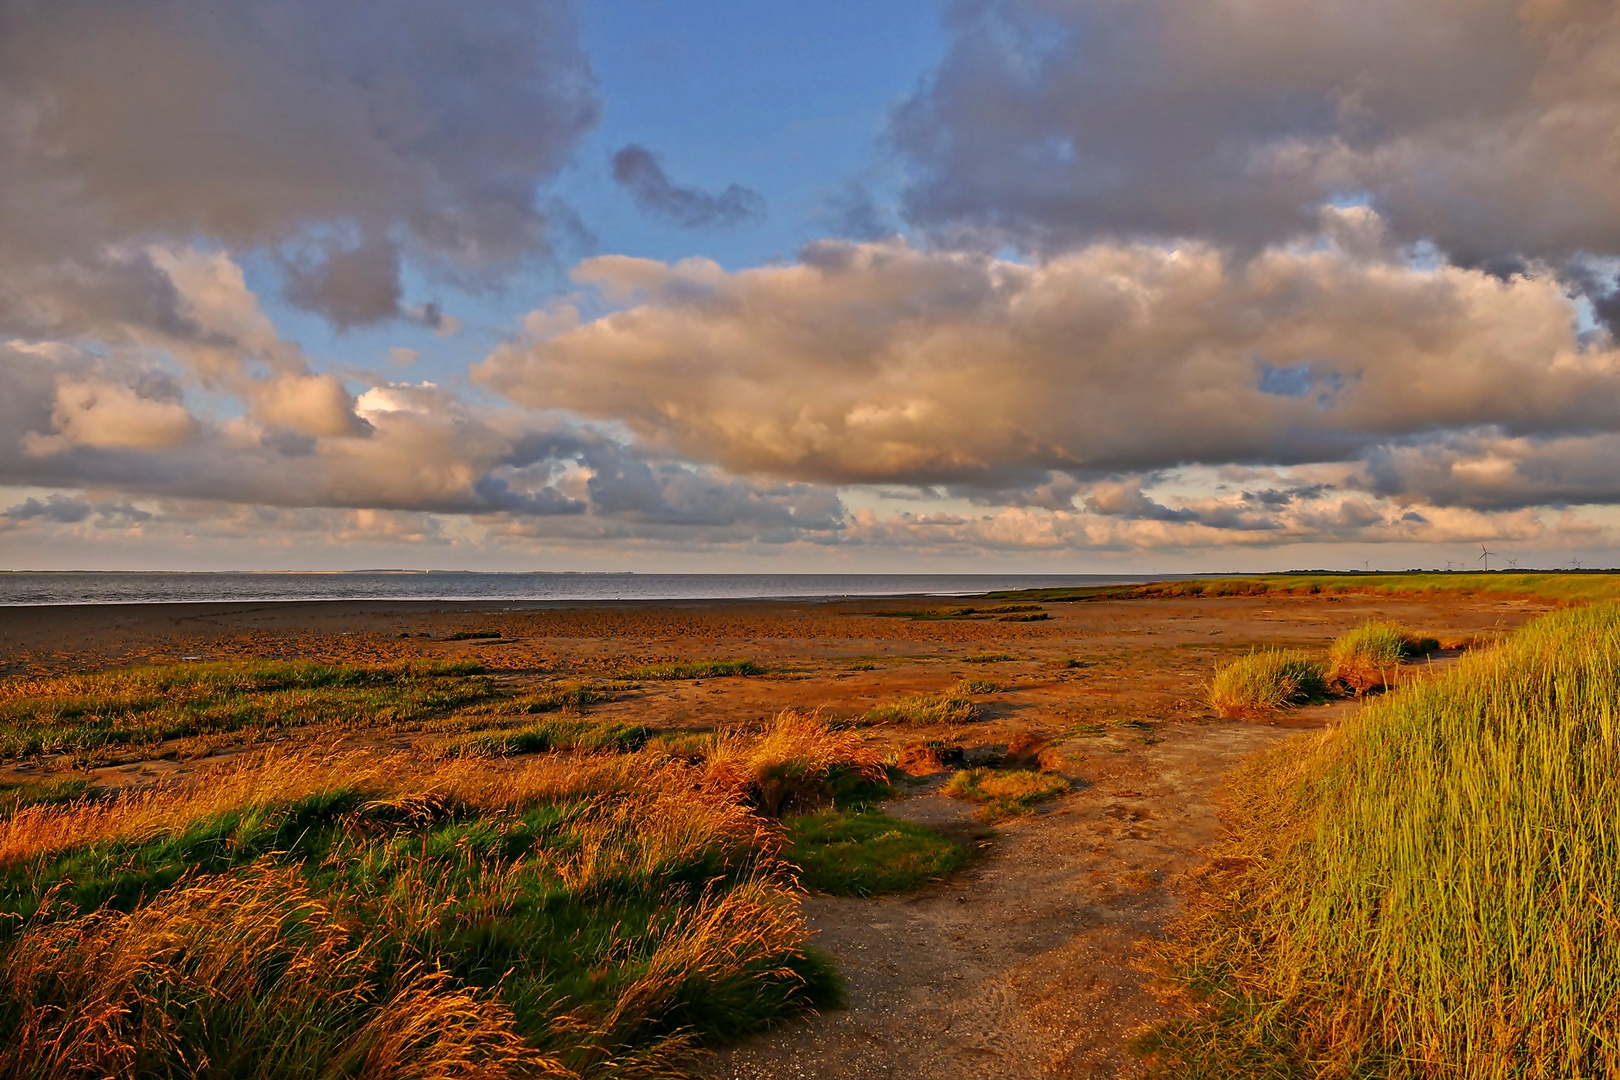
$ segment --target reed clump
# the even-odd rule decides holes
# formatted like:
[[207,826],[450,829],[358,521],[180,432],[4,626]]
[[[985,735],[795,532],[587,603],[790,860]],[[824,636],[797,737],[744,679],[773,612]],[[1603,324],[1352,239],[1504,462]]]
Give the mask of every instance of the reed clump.
[[1327,689],[1325,665],[1299,650],[1266,649],[1254,651],[1227,664],[1218,670],[1210,685],[1209,694],[1211,704],[1219,716],[1227,719],[1264,716],[1285,708],[1325,696]]
[[1467,656],[1437,680],[1409,685],[1331,731],[1290,744],[1250,765],[1235,779],[1228,801],[1234,836],[1191,887],[1187,911],[1160,952],[1167,969],[1198,1006],[1192,1019],[1165,1024],[1141,1042],[1165,1076],[1299,1075],[1388,1077],[1592,1077],[1620,1075],[1620,941],[1614,913],[1620,906],[1620,828],[1620,605],[1611,602],[1545,616],[1506,638],[1497,648]]

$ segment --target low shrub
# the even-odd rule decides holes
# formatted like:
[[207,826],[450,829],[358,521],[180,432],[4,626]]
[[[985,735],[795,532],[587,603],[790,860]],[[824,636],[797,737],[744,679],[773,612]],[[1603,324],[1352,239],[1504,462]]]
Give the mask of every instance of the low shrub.
[[965,694],[993,694],[1002,692],[1004,688],[1002,684],[989,679],[968,679],[959,681],[952,689],[952,693]]
[[969,655],[962,658],[966,663],[996,663],[1012,661],[1015,657],[1007,653],[998,652],[994,653],[985,653]]
[[1209,694],[1211,704],[1222,718],[1262,716],[1292,705],[1301,704],[1326,695],[1325,666],[1300,651],[1268,649],[1255,651],[1230,662],[1218,670],[1210,685]]
[[1029,813],[1041,803],[1070,791],[1070,783],[1061,776],[1050,773],[1021,770],[1004,771],[987,768],[973,768],[957,772],[946,784],[942,791],[948,796],[981,804],[980,817],[988,821]]

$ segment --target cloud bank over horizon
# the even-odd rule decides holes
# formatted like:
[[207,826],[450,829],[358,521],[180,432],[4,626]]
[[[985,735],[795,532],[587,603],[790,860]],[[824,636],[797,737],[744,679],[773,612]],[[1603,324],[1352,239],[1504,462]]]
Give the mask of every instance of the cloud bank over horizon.
[[[754,184],[665,165],[665,135],[610,131],[616,88],[600,82],[571,5],[557,0],[361,6],[0,1],[0,538],[17,565],[59,557],[115,565],[213,548],[249,564],[531,565],[535,559],[655,568],[712,558],[847,569],[936,564],[1082,568],[1361,563],[1364,551],[1436,566],[1453,547],[1502,542],[1546,564],[1620,545],[1620,345],[1620,9],[1599,0],[1276,0],[1213,6],[1190,0],[965,0],[948,8],[942,57],[870,141],[881,168],[867,177],[826,176],[827,206],[859,189],[864,220],[897,222],[897,234],[819,235],[828,216]],[[591,249],[594,223],[559,194],[566,181],[618,192],[627,212],[686,235],[686,257]],[[714,239],[756,227],[800,214],[805,242],[791,256],[728,264],[701,254]]]

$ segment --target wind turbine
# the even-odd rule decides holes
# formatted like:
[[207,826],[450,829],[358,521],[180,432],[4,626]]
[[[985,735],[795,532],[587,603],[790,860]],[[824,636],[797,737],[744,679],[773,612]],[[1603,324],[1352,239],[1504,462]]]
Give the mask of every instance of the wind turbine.
[[1481,547],[1482,554],[1477,561],[1483,561],[1485,572],[1489,573],[1489,558],[1496,553],[1490,552],[1482,542]]
[[1582,561],[1578,556],[1571,559],[1571,566],[1576,570],[1580,570],[1582,567]]
[[1517,569],[1517,559],[1514,557],[1508,557],[1506,560],[1510,569]]
[[1454,564],[1454,560],[1450,559],[1446,559],[1446,569],[1448,573],[1452,571]]

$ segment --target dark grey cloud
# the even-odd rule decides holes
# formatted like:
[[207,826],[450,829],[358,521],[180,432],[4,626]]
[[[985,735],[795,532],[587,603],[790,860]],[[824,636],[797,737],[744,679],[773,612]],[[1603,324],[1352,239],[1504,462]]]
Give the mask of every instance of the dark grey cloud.
[[1099,238],[1202,237],[1246,251],[1316,231],[1319,207],[1334,199],[1361,198],[1373,205],[1399,241],[1430,240],[1461,265],[1504,270],[1536,258],[1560,265],[1584,253],[1620,254],[1620,159],[1605,151],[1619,126],[1620,7],[1607,0],[1267,0],[1226,4],[1199,0],[961,0],[951,9],[951,47],[939,70],[894,115],[889,138],[913,168],[903,210],[915,225],[937,236],[991,246],[1007,242],[1049,252]]
[[642,146],[630,144],[616,152],[612,159],[612,173],[615,181],[628,192],[638,208],[648,214],[684,228],[734,227],[763,217],[766,211],[765,200],[758,192],[733,183],[718,194],[710,194],[695,188],[677,185],[667,175],[655,155]]
[[10,522],[43,521],[59,524],[79,524],[96,516],[102,524],[134,524],[151,520],[154,515],[130,504],[106,501],[94,502],[80,496],[53,494],[42,500],[32,497],[1,512],[0,518]]
[[[296,306],[322,315],[340,330],[400,315],[402,288],[400,282],[401,259],[399,249],[386,237],[373,236],[349,248],[329,239],[317,245],[312,256],[287,259],[283,265],[286,278],[285,297]],[[443,316],[436,306],[425,307],[420,321],[436,330]]]
[[342,3],[236,0],[0,0],[0,328],[77,330],[101,320],[151,325],[177,319],[172,302],[137,251],[154,242],[186,244],[202,237],[235,249],[288,248],[290,298],[345,325],[397,314],[400,259],[466,284],[487,280],[547,245],[547,215],[537,202],[537,188],[560,168],[600,112],[594,83],[566,0],[484,0],[451,6],[430,0]]

